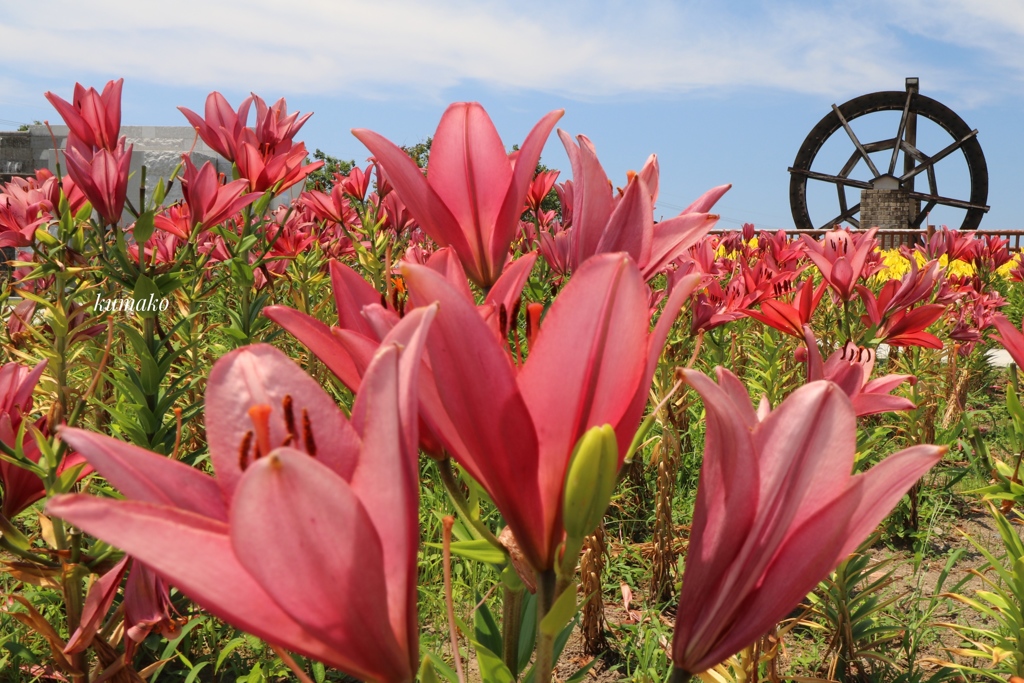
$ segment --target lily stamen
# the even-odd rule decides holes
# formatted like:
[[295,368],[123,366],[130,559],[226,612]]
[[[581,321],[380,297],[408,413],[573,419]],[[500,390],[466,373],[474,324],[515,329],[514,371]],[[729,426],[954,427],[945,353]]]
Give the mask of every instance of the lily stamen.
[[248,455],[252,443],[253,433],[251,430],[246,432],[241,442],[239,450],[239,456],[238,456],[240,468],[244,471],[247,467],[249,463]]
[[257,446],[257,453],[256,458],[269,454],[273,447],[271,444],[269,418],[271,414],[272,410],[270,406],[265,404],[259,404],[249,408],[248,413],[254,427]]
[[317,452],[316,444],[314,438],[310,419],[307,410],[303,407],[302,414],[302,419],[303,439],[307,453],[311,456],[315,457]]

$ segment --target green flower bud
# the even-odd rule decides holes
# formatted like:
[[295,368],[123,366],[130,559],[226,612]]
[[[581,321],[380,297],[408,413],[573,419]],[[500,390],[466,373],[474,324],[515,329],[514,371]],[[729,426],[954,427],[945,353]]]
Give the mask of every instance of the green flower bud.
[[587,431],[577,444],[567,472],[563,508],[563,520],[568,539],[580,541],[597,528],[606,510],[617,482],[618,458],[618,447],[615,432],[610,424],[599,427],[594,427]]

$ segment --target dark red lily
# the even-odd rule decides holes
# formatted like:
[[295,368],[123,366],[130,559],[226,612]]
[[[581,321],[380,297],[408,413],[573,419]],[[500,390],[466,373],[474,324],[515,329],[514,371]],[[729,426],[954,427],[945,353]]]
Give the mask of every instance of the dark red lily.
[[776,299],[767,299],[761,302],[759,311],[748,309],[746,315],[784,333],[802,339],[804,335],[804,326],[809,323],[824,293],[826,283],[822,282],[816,289],[811,280],[805,280],[798,288],[792,304]]

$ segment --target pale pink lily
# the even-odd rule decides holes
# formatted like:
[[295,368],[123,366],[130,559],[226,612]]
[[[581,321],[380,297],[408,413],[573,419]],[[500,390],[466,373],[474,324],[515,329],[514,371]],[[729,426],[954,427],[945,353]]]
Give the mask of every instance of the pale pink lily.
[[[388,307],[381,294],[352,269],[333,260],[329,267],[338,319],[337,326],[329,326],[297,310],[284,306],[270,306],[263,310],[265,315],[306,345],[351,391],[358,391],[369,359],[377,347],[399,320],[398,312]],[[515,321],[511,315],[536,259],[536,254],[527,254],[509,265],[476,310],[496,339],[506,339],[510,327]],[[451,287],[471,306],[475,303],[459,261],[447,247],[434,253],[427,261],[427,266],[444,277]],[[421,447],[430,455],[441,455],[444,447],[440,435],[442,431],[452,435],[452,429],[442,430],[437,423],[447,419],[443,414],[435,410],[423,412],[424,421],[420,430]],[[428,406],[436,406],[437,389],[429,365],[426,361],[420,375],[420,393]]]
[[421,410],[431,418],[449,453],[486,489],[503,516],[530,565],[539,572],[553,568],[558,546],[563,540],[562,501],[567,465],[577,441],[591,427],[609,424],[615,429],[621,462],[641,419],[656,365],[669,330],[682,305],[698,282],[699,275],[684,280],[671,292],[653,334],[650,330],[646,288],[636,264],[625,254],[600,254],[589,259],[565,285],[549,310],[523,364],[514,366],[504,345],[461,292],[431,268],[403,263],[402,270],[413,304],[420,305],[438,302],[442,311],[428,335],[427,349],[437,396],[421,395]]
[[801,236],[805,244],[807,257],[818,267],[823,276],[842,301],[849,301],[853,294],[856,281],[865,275],[865,267],[870,253],[875,249],[876,243],[874,236],[879,228],[873,228],[858,239],[847,230],[834,230],[826,232],[820,243],[806,235]]
[[816,339],[809,325],[803,325],[803,334],[807,346],[808,382],[827,379],[839,386],[849,398],[858,417],[893,411],[915,409],[915,404],[907,398],[890,395],[894,389],[905,382],[916,383],[917,377],[907,374],[891,374],[871,380],[876,356],[875,350],[858,346],[850,342],[833,352],[823,363]]
[[999,334],[992,336],[996,341],[1000,343],[1009,354],[1018,367],[1024,368],[1024,333],[1002,313],[996,313],[992,318],[992,322]]
[[452,246],[469,276],[479,287],[488,288],[497,280],[509,258],[509,252],[543,146],[562,110],[551,111],[537,123],[526,138],[513,164],[489,116],[478,103],[453,103],[443,115],[433,139],[428,170],[426,177],[404,151],[377,133],[363,129],[353,129],[353,134],[370,149],[385,176],[424,232],[443,246]]
[[[653,208],[658,195],[659,172],[656,157],[652,155],[638,174],[631,174],[626,187],[618,197],[613,196],[610,182],[597,157],[593,144],[583,134],[577,137],[578,145],[565,131],[559,130],[559,134],[571,162],[573,173],[571,246],[567,269],[572,271],[594,254],[622,251],[629,253],[638,264],[646,281],[664,271],[710,231],[719,218],[707,212],[732,185],[724,185],[709,190],[679,215],[655,224],[653,218]],[[547,247],[552,254],[561,251],[552,244]]]
[[253,345],[230,353],[215,364],[207,384],[206,419],[214,477],[170,459],[101,435],[75,429],[62,430],[61,437],[78,448],[127,499],[115,500],[79,495],[54,497],[47,511],[126,551],[212,614],[279,646],[319,660],[365,680],[407,682],[414,680],[419,655],[416,616],[416,556],[418,543],[415,387],[423,339],[436,309],[427,306],[408,315],[385,340],[369,365],[349,421],[319,385],[281,352],[267,345]]
[[[34,238],[35,230],[46,223],[51,217],[54,207],[44,190],[26,182],[19,183],[20,178],[16,178],[11,182],[3,185],[0,191],[0,247],[22,247],[32,245]],[[56,183],[51,178],[51,185]]]
[[791,611],[826,575],[870,534],[916,480],[941,459],[945,447],[920,445],[892,455],[865,473],[851,476],[856,448],[856,414],[846,394],[832,382],[813,382],[795,391],[775,411],[755,413],[746,389],[734,374],[718,367],[718,384],[699,372],[683,370],[686,381],[701,394],[705,404],[707,435],[674,638],[673,661],[678,679],[710,669],[753,642]]

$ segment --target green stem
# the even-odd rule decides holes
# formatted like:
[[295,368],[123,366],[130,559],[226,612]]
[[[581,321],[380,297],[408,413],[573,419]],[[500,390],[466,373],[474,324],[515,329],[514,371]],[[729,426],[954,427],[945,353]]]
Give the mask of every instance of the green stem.
[[554,570],[550,569],[542,572],[537,571],[537,598],[538,602],[537,617],[537,632],[536,651],[534,668],[535,672],[534,680],[540,683],[551,683],[554,666],[554,635],[546,633],[541,627],[544,617],[548,614],[557,598],[556,587],[557,580]]
[[681,668],[674,668],[671,675],[670,683],[686,683],[695,677],[690,673]]
[[475,516],[470,513],[468,501],[462,491],[451,464],[450,458],[436,461],[442,482],[463,519],[469,522],[479,534],[497,548],[505,550],[504,546],[484,524]]
[[522,623],[522,606],[525,590],[522,586],[514,590],[505,585],[503,591],[502,609],[503,613],[502,626],[503,660],[515,680],[519,674],[518,667],[520,636]]
[[847,300],[843,300],[843,307],[844,325],[848,342],[849,341],[853,341],[852,328],[850,318],[850,302]]

